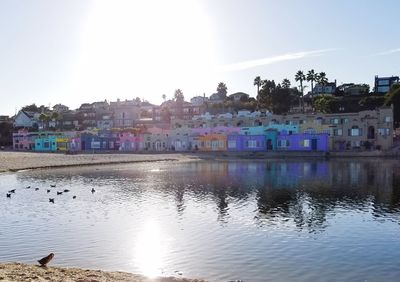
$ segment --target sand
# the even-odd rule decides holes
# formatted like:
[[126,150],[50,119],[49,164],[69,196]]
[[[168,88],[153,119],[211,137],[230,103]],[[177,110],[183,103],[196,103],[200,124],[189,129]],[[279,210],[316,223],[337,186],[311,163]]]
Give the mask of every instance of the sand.
[[162,161],[184,161],[193,160],[197,158],[188,154],[181,154],[177,153],[171,154],[84,154],[70,155],[55,153],[44,153],[22,152],[0,152],[0,172],[15,171],[27,169],[62,167],[88,165],[116,164],[121,163],[147,162]]
[[143,276],[124,272],[109,272],[98,270],[88,270],[76,268],[71,268],[49,267],[43,268],[37,265],[32,265],[17,263],[7,263],[3,264],[0,264],[0,281],[40,281],[79,282],[91,282],[120,281],[124,282],[129,281],[147,282],[151,281],[164,282],[199,282],[204,280],[192,280],[184,278],[166,277],[150,279]]

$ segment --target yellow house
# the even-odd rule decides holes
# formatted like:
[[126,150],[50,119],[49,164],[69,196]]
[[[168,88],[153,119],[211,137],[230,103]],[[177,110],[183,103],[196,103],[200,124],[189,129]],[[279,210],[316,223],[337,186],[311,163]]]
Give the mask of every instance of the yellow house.
[[227,149],[227,139],[226,135],[222,134],[209,134],[207,135],[199,136],[197,142],[198,140],[199,150],[202,151],[226,151]]
[[67,151],[68,147],[68,145],[69,139],[64,137],[59,137],[61,138],[56,138],[57,150],[60,151]]

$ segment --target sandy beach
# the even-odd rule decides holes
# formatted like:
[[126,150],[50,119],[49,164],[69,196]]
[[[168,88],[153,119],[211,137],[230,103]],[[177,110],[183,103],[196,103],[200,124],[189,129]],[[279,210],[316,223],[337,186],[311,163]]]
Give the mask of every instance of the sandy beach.
[[173,154],[82,154],[72,155],[49,153],[16,152],[15,152],[0,152],[0,172],[24,170],[24,169],[49,168],[88,165],[117,164],[122,163],[148,162],[161,161],[187,161],[196,159],[196,157],[177,153]]
[[0,281],[36,281],[79,282],[96,282],[117,281],[128,282],[126,281],[144,282],[148,282],[152,281],[156,282],[198,282],[203,280],[193,280],[182,278],[168,277],[156,278],[152,279],[139,275],[123,272],[109,272],[98,270],[88,270],[76,268],[71,268],[49,267],[43,268],[37,265],[32,265],[17,263],[7,263],[3,264],[0,264]]

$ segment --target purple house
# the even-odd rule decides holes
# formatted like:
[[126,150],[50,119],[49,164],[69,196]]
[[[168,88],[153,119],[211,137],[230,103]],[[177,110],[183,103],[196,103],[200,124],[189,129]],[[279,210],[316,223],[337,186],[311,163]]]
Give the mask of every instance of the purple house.
[[227,136],[227,147],[228,151],[266,151],[266,139],[264,135],[246,135],[232,134]]
[[305,133],[303,134],[292,134],[290,135],[286,134],[282,134],[277,136],[277,150],[292,151],[328,151],[328,134],[324,133],[318,134],[311,134]]

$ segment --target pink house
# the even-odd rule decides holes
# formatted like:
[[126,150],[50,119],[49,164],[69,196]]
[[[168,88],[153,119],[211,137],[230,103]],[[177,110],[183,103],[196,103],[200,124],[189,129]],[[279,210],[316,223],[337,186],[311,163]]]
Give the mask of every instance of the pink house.
[[122,132],[120,133],[119,134],[119,150],[122,151],[138,151],[143,149],[144,145],[143,141],[143,137],[139,135],[140,136],[134,136],[136,135],[130,132]]
[[13,134],[13,146],[14,150],[33,150],[35,146],[35,139],[37,138],[38,134],[39,133],[33,132],[29,132],[25,130],[19,130],[18,132],[14,133]]

